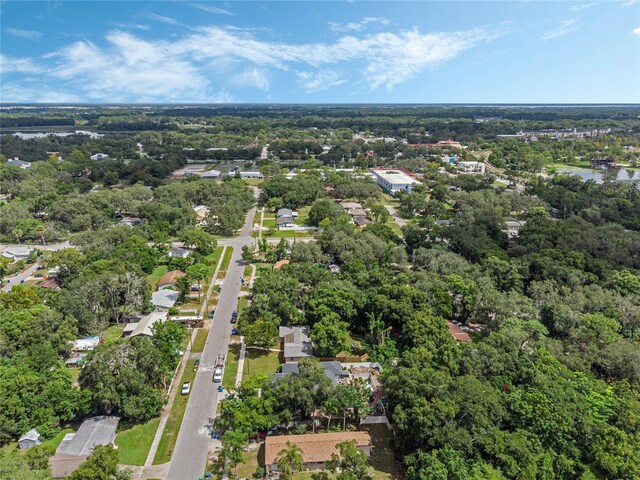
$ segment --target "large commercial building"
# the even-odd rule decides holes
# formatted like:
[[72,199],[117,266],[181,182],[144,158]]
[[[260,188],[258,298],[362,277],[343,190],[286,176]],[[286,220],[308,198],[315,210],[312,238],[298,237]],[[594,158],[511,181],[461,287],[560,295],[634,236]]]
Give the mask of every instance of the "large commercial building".
[[413,185],[421,184],[411,176],[406,170],[389,168],[377,168],[371,170],[375,177],[377,182],[384,191],[391,194],[394,194],[401,191],[411,192]]

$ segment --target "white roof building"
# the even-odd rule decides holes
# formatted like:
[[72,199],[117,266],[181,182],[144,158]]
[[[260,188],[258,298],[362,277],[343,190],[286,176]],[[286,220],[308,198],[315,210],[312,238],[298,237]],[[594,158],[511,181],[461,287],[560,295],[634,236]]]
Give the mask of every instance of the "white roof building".
[[381,168],[371,170],[375,177],[377,182],[384,191],[392,194],[401,191],[411,192],[413,186],[421,183],[419,182],[401,170]]
[[11,260],[15,261],[27,259],[33,250],[32,248],[25,246],[13,246],[7,248],[3,251],[2,256]]

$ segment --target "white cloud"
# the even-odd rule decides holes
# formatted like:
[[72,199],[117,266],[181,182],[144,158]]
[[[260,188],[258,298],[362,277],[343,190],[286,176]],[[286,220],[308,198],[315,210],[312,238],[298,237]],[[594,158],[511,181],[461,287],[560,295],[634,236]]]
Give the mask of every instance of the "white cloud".
[[551,30],[544,32],[542,36],[542,40],[546,41],[564,36],[577,30],[578,19],[574,18],[566,19],[560,21],[559,25],[555,28]]
[[42,37],[42,33],[38,31],[13,28],[8,27],[3,30],[10,35],[16,37],[28,39],[34,39]]
[[51,74],[56,78],[69,81],[70,85],[83,92],[89,99],[99,101],[132,101],[143,102],[164,100],[169,101],[203,101],[207,99],[208,78],[187,60],[173,57],[170,52],[168,43],[161,41],[151,42],[140,39],[128,33],[116,31],[106,36],[111,48],[101,49],[90,42],[76,42],[55,53],[56,62]]
[[629,0],[622,2],[621,5],[624,8],[629,7],[634,5],[640,1],[640,0]]
[[50,90],[46,87],[30,88],[12,83],[4,83],[1,88],[3,102],[10,103],[78,103],[84,100],[81,97],[64,92]]
[[369,34],[344,35],[330,42],[296,43],[263,39],[264,32],[228,27],[212,26],[194,30],[183,36],[165,39],[144,39],[130,32],[116,30],[107,34],[105,45],[86,41],[77,41],[42,57],[46,64],[46,70],[33,64],[30,59],[10,59],[2,56],[3,72],[42,73],[31,78],[41,84],[53,79],[58,90],[71,92],[86,101],[105,102],[186,102],[231,101],[231,95],[220,87],[250,87],[269,91],[269,69],[278,69],[291,75],[308,93],[344,84],[348,80],[362,87],[390,89],[415,77],[425,70],[435,68],[480,43],[489,41],[501,34],[482,29],[454,32],[423,33],[418,30]]
[[580,3],[572,5],[569,9],[570,11],[575,12],[583,11],[584,10],[589,9],[596,5],[595,1],[590,3]]
[[179,22],[175,19],[174,18],[161,15],[153,13],[148,13],[147,16],[149,19],[157,21],[163,23],[165,23],[173,25],[179,25]]
[[296,76],[299,82],[308,93],[318,92],[324,90],[346,83],[347,79],[341,76],[339,73],[332,70],[322,70],[315,72],[298,72]]
[[636,35],[640,35],[640,27],[638,27],[633,30],[632,29],[632,33]]
[[265,72],[256,68],[254,68],[235,75],[231,79],[232,83],[237,86],[258,88],[265,91],[269,90],[269,81]]
[[39,73],[41,70],[41,68],[34,64],[31,59],[27,58],[12,58],[0,53],[0,72],[5,73]]
[[204,2],[196,2],[188,4],[193,7],[210,13],[230,16],[235,15],[228,10],[211,5]]
[[384,18],[376,17],[364,17],[361,21],[357,22],[350,22],[343,24],[333,22],[329,22],[329,28],[335,32],[358,31],[362,31],[366,26],[370,24],[375,23],[382,25],[387,25],[390,23],[388,19]]

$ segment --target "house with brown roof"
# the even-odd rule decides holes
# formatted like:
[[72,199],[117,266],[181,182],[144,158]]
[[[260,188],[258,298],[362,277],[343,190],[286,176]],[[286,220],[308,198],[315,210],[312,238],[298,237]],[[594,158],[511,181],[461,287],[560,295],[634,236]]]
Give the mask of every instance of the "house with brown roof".
[[454,339],[457,341],[468,343],[471,343],[472,341],[468,333],[465,331],[458,325],[448,320],[447,324],[450,332]]
[[337,445],[344,442],[355,441],[358,449],[370,456],[372,449],[372,441],[368,432],[333,432],[331,433],[324,433],[295,435],[267,436],[265,443],[265,468],[268,474],[273,474],[279,471],[277,463],[281,451],[287,447],[287,442],[296,445],[302,450],[301,454],[303,458],[303,470],[316,470],[323,469],[326,463],[331,460],[332,454],[338,453]]
[[173,270],[165,273],[160,279],[157,286],[158,289],[162,289],[169,286],[173,286],[177,284],[178,279],[185,276],[186,274],[179,270]]

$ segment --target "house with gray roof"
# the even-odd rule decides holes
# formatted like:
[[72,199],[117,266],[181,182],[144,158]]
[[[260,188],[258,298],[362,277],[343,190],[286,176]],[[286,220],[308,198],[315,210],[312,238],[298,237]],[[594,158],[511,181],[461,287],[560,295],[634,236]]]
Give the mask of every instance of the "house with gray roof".
[[177,247],[172,247],[167,253],[168,256],[172,258],[186,258],[193,253],[193,250],[187,248]]
[[284,362],[286,363],[293,362],[297,362],[304,358],[310,358],[313,354],[313,350],[312,343],[309,336],[310,326],[279,326],[279,333]]
[[31,429],[19,438],[18,443],[20,449],[28,449],[40,444],[41,443],[40,438],[40,433],[35,429]]
[[149,337],[153,337],[153,325],[164,322],[167,318],[167,311],[156,311],[142,317],[138,322],[134,322],[127,324],[123,330],[123,337],[133,337],[142,335]]
[[6,161],[5,165],[7,165],[17,167],[23,170],[27,170],[31,167],[31,163],[29,162],[24,161],[20,160],[16,157],[15,159],[10,159]]
[[176,304],[180,293],[174,290],[166,289],[162,290],[158,290],[152,293],[151,303],[158,309],[163,310],[167,310],[172,307]]
[[[341,363],[337,361],[328,361],[324,362],[320,362],[320,364],[324,370],[325,375],[331,380],[334,386],[342,381],[350,378],[350,374],[349,371],[343,369]],[[274,375],[272,378],[279,379],[291,374],[295,375],[299,374],[299,362],[291,362],[289,363],[284,363],[281,367],[281,372]]]
[[58,447],[54,456],[50,458],[51,472],[53,478],[62,478],[70,476],[89,456],[96,446],[100,446],[113,444],[116,434],[119,418],[111,416],[99,416],[86,419],[75,433],[67,433]]

